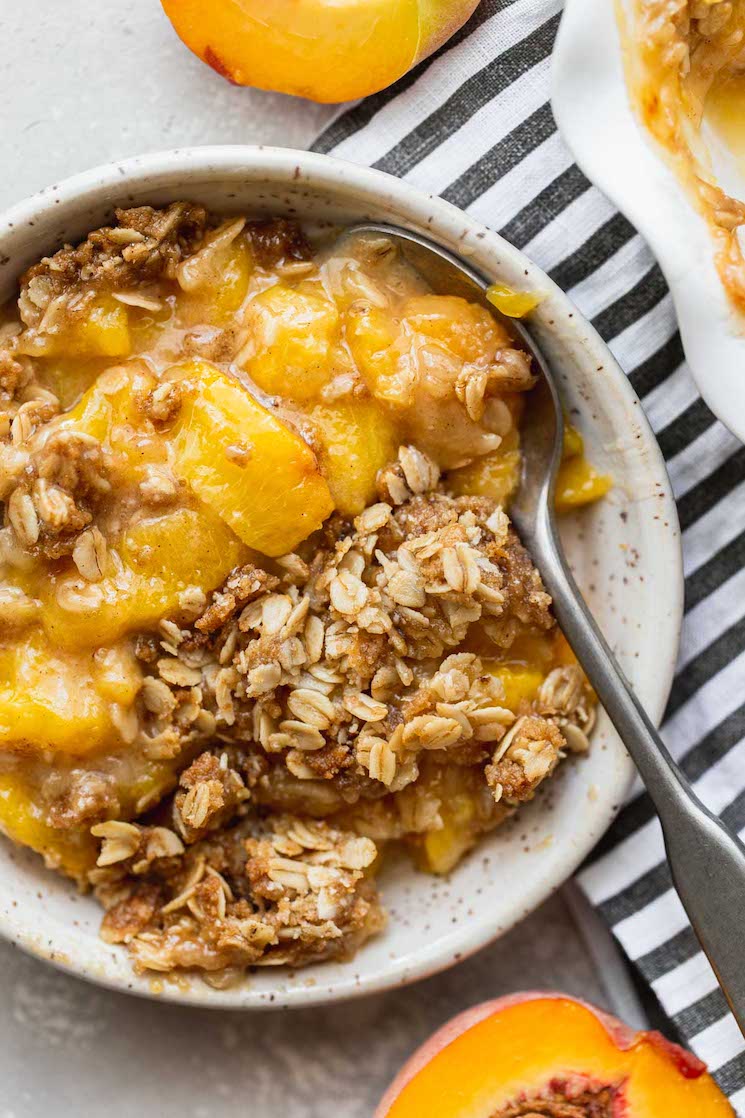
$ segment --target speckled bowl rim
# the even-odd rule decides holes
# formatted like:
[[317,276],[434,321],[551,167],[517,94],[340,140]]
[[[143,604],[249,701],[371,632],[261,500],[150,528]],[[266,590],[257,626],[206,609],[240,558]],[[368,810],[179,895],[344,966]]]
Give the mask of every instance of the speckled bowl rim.
[[[529,277],[528,282],[551,294],[553,313],[589,361],[605,371],[608,389],[634,413],[657,489],[657,511],[668,523],[665,585],[659,589],[666,602],[666,618],[653,636],[659,653],[655,681],[645,683],[648,713],[659,723],[672,683],[683,613],[683,578],[677,512],[661,453],[630,384],[599,335],[546,275],[502,238],[449,203],[382,172],[324,155],[273,147],[228,145],[155,152],[96,167],[51,186],[0,214],[0,279],[11,273],[15,278],[29,262],[20,251],[24,230],[55,208],[62,228],[86,210],[102,205],[127,204],[130,189],[172,189],[172,197],[188,196],[190,183],[202,185],[242,174],[274,188],[302,183],[317,192],[342,190],[356,205],[367,200],[373,210],[382,197],[397,210],[400,222],[427,229],[430,236],[478,263],[479,252],[490,253],[507,272]],[[628,792],[635,770],[625,754],[617,767],[613,798],[572,836],[551,876],[526,883],[509,919],[496,926],[487,911],[442,942],[428,943],[423,935],[411,954],[393,964],[362,972],[359,954],[341,981],[286,988],[278,981],[278,996],[253,993],[249,985],[218,992],[202,983],[162,983],[156,991],[152,985],[130,981],[121,973],[89,963],[83,936],[70,938],[61,954],[43,927],[29,925],[17,908],[0,913],[0,934],[28,952],[68,972],[108,988],[187,1005],[221,1008],[282,1008],[331,1002],[401,986],[440,971],[489,944],[540,904],[574,872],[604,832]]]

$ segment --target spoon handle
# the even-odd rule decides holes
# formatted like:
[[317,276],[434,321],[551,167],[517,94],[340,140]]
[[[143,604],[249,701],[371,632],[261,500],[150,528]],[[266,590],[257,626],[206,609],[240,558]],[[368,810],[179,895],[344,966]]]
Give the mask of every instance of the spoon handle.
[[699,800],[641,706],[592,617],[567,566],[551,516],[543,516],[531,544],[532,552],[553,601],[557,619],[607,714],[634,761],[659,814],[674,883],[702,947],[709,960],[741,1032],[745,1035],[745,945],[741,932],[745,900],[745,846]]

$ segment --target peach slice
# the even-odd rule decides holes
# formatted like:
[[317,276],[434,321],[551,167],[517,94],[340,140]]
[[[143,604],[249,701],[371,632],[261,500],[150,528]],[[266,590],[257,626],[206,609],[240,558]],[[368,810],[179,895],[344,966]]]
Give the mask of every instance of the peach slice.
[[378,471],[396,459],[399,443],[395,426],[391,418],[373,400],[348,398],[329,404],[315,404],[308,413],[317,427],[323,447],[320,457],[321,467],[328,484],[337,509],[344,515],[355,516],[376,500],[376,479]]
[[185,480],[199,499],[221,518],[247,545],[272,557],[287,553],[319,527],[334,507],[329,487],[321,473],[315,455],[307,443],[266,408],[259,404],[237,380],[233,379],[208,362],[194,359],[173,370],[180,375],[185,399],[168,436],[174,449],[173,469],[177,476]]
[[51,827],[44,819],[30,791],[17,773],[3,772],[0,776],[0,831],[15,842],[29,847],[43,857],[47,866],[58,869],[74,878],[84,880],[86,872],[94,867],[97,853],[97,844],[85,828],[63,831]]
[[699,1059],[655,1032],[637,1032],[584,1002],[556,993],[527,992],[498,999],[469,1009],[443,1026],[407,1062],[382,1099],[373,1118],[416,1118],[435,1114],[442,1118],[498,1118],[509,1115],[597,1114],[611,1118],[668,1118],[686,1115],[697,1118],[734,1118],[734,1111]]
[[161,618],[180,614],[182,594],[192,588],[208,594],[219,586],[234,566],[246,561],[250,553],[228,525],[206,505],[195,508],[177,508],[129,524],[109,552],[109,560],[103,579],[88,587],[70,562],[58,571],[43,575],[41,585],[33,589],[43,603],[43,625],[54,644],[68,650],[91,650],[117,640],[126,634],[154,627]]
[[[203,323],[228,324],[247,295],[251,275],[254,265],[246,238],[240,236],[226,244],[221,243],[221,233],[224,239],[225,226],[207,235],[198,254],[181,264],[181,290],[176,300],[178,319],[185,326]],[[185,269],[201,255],[201,260],[193,265],[191,274]],[[234,229],[237,223],[230,223]]]
[[428,765],[422,766],[419,786],[440,801],[439,814],[443,826],[429,830],[423,835],[411,840],[418,854],[417,861],[426,872],[441,875],[448,874],[475,844],[487,828],[496,824],[500,817],[504,818],[510,813],[508,808],[485,801],[482,795],[483,782],[479,785],[480,772],[472,766],[460,766]]
[[474,12],[479,0],[270,0],[162,0],[163,8],[183,42],[206,63],[231,82],[305,97],[320,102],[338,102],[362,97],[386,87],[443,44]]
[[295,288],[279,283],[262,292],[249,303],[247,318],[252,333],[253,353],[245,362],[246,369],[252,380],[267,394],[283,396],[299,401],[315,398],[331,377],[333,370],[332,354],[339,335],[339,314],[335,305],[316,284]]
[[18,752],[30,749],[45,749],[71,755],[81,755],[109,745],[121,745],[121,735],[115,724],[112,706],[119,701],[125,706],[133,704],[141,679],[141,674],[133,655],[128,662],[122,656],[119,666],[119,693],[112,694],[111,681],[91,652],[60,654],[40,630],[32,629],[26,640],[0,647],[0,749]]
[[50,357],[61,355],[85,359],[99,357],[120,357],[129,355],[131,344],[127,308],[110,294],[104,292],[95,295],[88,303],[83,312],[71,315],[52,331],[32,334],[22,340],[19,350],[33,356]]
[[570,511],[575,508],[594,503],[606,495],[612,487],[612,480],[609,476],[600,474],[583,456],[570,458],[561,464],[556,482],[555,506],[558,512]]
[[471,495],[488,497],[497,503],[507,507],[519,484],[521,464],[518,430],[514,429],[503,439],[502,445],[496,450],[480,457],[468,464],[452,471],[448,477],[448,487],[455,496]]

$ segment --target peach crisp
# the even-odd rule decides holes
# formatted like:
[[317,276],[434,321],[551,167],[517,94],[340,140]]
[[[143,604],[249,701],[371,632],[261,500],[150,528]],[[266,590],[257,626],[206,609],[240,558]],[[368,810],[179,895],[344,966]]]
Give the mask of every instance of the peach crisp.
[[[554,622],[549,596],[510,524],[506,506],[519,478],[519,420],[534,380],[530,358],[486,308],[432,292],[380,235],[314,237],[284,219],[215,218],[197,204],[117,210],[113,223],[30,267],[0,327],[0,827],[94,893],[105,908],[101,934],[107,942],[127,944],[138,970],[194,969],[223,984],[255,964],[302,963],[347,956],[383,923],[372,871],[385,844],[403,841],[428,871],[447,873],[473,844],[534,794],[567,753],[584,752],[594,715],[594,698]],[[563,504],[585,503],[604,491],[573,440]]]

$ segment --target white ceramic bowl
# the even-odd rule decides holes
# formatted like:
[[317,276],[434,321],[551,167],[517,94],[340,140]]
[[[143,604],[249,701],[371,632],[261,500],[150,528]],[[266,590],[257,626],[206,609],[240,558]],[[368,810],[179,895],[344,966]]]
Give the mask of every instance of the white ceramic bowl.
[[[12,296],[17,275],[31,262],[107,220],[113,206],[187,198],[223,211],[274,212],[317,221],[385,220],[421,231],[462,255],[487,276],[547,293],[530,323],[562,382],[567,409],[585,434],[591,460],[615,477],[616,487],[606,500],[565,524],[566,538],[580,582],[642,701],[655,719],[660,718],[672,678],[682,611],[682,571],[676,513],[661,455],[629,384],[599,337],[549,279],[514,248],[455,208],[382,173],[319,155],[267,148],[215,147],[148,155],[88,172],[48,189],[0,217],[0,300]],[[605,830],[628,789],[633,767],[604,716],[600,717],[588,758],[567,763],[548,791],[503,830],[492,835],[445,880],[418,873],[403,858],[384,871],[380,884],[390,919],[386,932],[366,945],[352,961],[318,966],[295,972],[267,967],[229,991],[215,991],[198,979],[162,984],[160,998],[218,1007],[295,1006],[334,1000],[403,984],[446,967],[494,939],[536,906],[570,875]],[[37,858],[3,840],[0,844],[0,932],[28,951],[95,982],[144,995],[154,994],[152,979],[133,976],[126,950],[105,945],[96,935],[101,913],[93,899],[79,896],[67,882],[44,870]]]
[[[745,440],[745,315],[738,314],[727,299],[714,264],[714,246],[708,228],[648,134],[640,126],[632,110],[624,77],[620,36],[616,20],[616,0],[567,0],[553,56],[553,109],[561,134],[585,175],[604,192],[644,236],[659,261],[673,297],[686,357],[699,391],[712,411],[741,439]],[[725,151],[712,141],[713,165],[723,186],[737,197],[745,198],[745,180]]]

